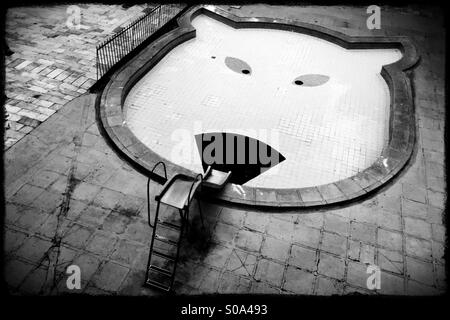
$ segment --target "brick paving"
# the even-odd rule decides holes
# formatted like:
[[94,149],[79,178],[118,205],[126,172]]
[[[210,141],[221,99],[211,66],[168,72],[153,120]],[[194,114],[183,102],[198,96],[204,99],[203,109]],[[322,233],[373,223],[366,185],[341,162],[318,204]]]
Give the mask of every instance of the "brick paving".
[[[276,16],[301,19],[354,35],[405,35],[411,37],[419,47],[422,60],[411,75],[414,86],[418,131],[417,148],[408,168],[387,187],[366,200],[339,208],[278,213],[233,209],[203,202],[203,212],[206,218],[206,231],[197,230],[198,217],[194,208],[192,216],[194,227],[181,249],[181,260],[177,271],[176,292],[180,294],[219,293],[266,293],[328,295],[335,294],[353,294],[436,295],[446,291],[444,251],[446,230],[443,222],[445,190],[443,142],[444,126],[444,32],[441,14],[428,10],[386,8],[382,13],[382,30],[370,31],[365,28],[366,9],[342,7],[293,7],[288,9],[274,6],[253,5],[230,10],[237,15]],[[155,290],[142,288],[149,243],[152,230],[147,224],[146,178],[117,156],[105,142],[95,122],[93,94],[85,94],[68,103],[5,153],[6,223],[5,227],[6,277],[10,290],[16,294],[61,294],[65,293],[145,295],[159,295]],[[82,289],[67,290],[65,268],[70,263],[81,267]],[[381,289],[369,291],[366,286],[368,264],[375,264],[381,268]],[[151,191],[154,195],[160,187],[153,183]],[[169,209],[164,215],[174,214]]]
[[85,93],[96,81],[95,50],[96,45],[114,32],[116,28],[123,26],[142,14],[147,5],[136,5],[126,9],[119,5],[105,5],[79,4],[81,16],[80,21],[80,29],[67,27],[66,21],[70,20],[71,12],[68,5],[62,5],[47,7],[31,7],[9,8],[6,17],[5,37],[10,49],[15,53],[5,59],[6,71],[5,92],[8,98],[5,105],[9,117],[5,137],[5,149],[7,149],[26,135],[57,111],[65,104],[80,95]]

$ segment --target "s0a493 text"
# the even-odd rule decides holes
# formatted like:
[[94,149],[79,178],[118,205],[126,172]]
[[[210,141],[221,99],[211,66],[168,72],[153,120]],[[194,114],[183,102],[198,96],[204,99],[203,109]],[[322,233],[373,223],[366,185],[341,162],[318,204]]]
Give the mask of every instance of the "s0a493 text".
[[247,305],[249,306],[243,305],[226,305],[225,308],[225,314],[228,315],[232,314],[235,315],[263,315],[267,314],[267,305]]

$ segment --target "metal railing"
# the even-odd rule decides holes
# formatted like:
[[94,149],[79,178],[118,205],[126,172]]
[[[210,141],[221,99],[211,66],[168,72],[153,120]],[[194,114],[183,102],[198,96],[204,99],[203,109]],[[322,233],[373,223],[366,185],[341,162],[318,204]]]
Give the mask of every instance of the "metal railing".
[[122,29],[122,30],[111,36],[96,47],[96,55],[97,79],[98,81],[104,74],[129,53],[142,43],[157,30],[158,30],[181,11],[184,9],[185,5],[159,5],[144,15],[138,18]]

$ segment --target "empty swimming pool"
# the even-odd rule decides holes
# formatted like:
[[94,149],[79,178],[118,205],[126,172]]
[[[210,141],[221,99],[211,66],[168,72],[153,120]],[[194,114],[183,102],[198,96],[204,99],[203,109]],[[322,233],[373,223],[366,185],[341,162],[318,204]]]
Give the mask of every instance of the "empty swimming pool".
[[201,162],[195,141],[195,134],[216,131],[245,134],[271,146],[285,156],[286,160],[248,182],[248,186],[278,188],[300,188],[330,183],[352,176],[370,166],[380,154],[387,140],[390,98],[389,88],[380,74],[382,66],[399,60],[402,54],[396,49],[348,50],[328,41],[308,35],[280,30],[260,29],[236,29],[205,15],[199,15],[191,22],[196,30],[196,37],[174,48],[134,86],[125,100],[124,109],[127,124],[136,137],[161,156],[177,164],[197,172],[202,172]]
[[[377,190],[400,172],[411,158],[415,141],[415,115],[410,83],[406,74],[417,62],[419,57],[413,44],[405,37],[353,37],[333,30],[299,21],[268,18],[238,17],[215,6],[202,5],[191,8],[179,17],[175,28],[149,44],[115,72],[103,89],[99,101],[99,119],[106,135],[126,159],[158,180],[159,174],[149,173],[159,160],[168,163],[168,176],[178,173],[193,175],[205,170],[205,150],[212,151],[211,145],[204,146],[204,137],[236,137],[268,147],[279,161],[266,166],[235,167],[241,179],[231,179],[223,189],[208,195],[228,202],[269,207],[299,207],[323,205],[355,199]],[[214,141],[214,158],[222,147]]]

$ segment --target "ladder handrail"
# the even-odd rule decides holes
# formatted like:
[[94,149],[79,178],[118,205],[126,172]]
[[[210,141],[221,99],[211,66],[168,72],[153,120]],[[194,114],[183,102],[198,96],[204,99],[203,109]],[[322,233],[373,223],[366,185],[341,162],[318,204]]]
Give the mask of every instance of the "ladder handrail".
[[[149,175],[147,185],[147,199],[148,217],[148,222],[150,226],[150,227],[154,228],[155,227],[151,224],[150,213],[150,187],[151,175]],[[165,180],[167,181],[167,175],[166,166],[164,162],[163,161],[159,161],[159,162],[155,164],[151,171],[151,174],[153,174],[158,165],[162,164],[163,165],[164,173]],[[156,216],[155,218],[157,218]]]

